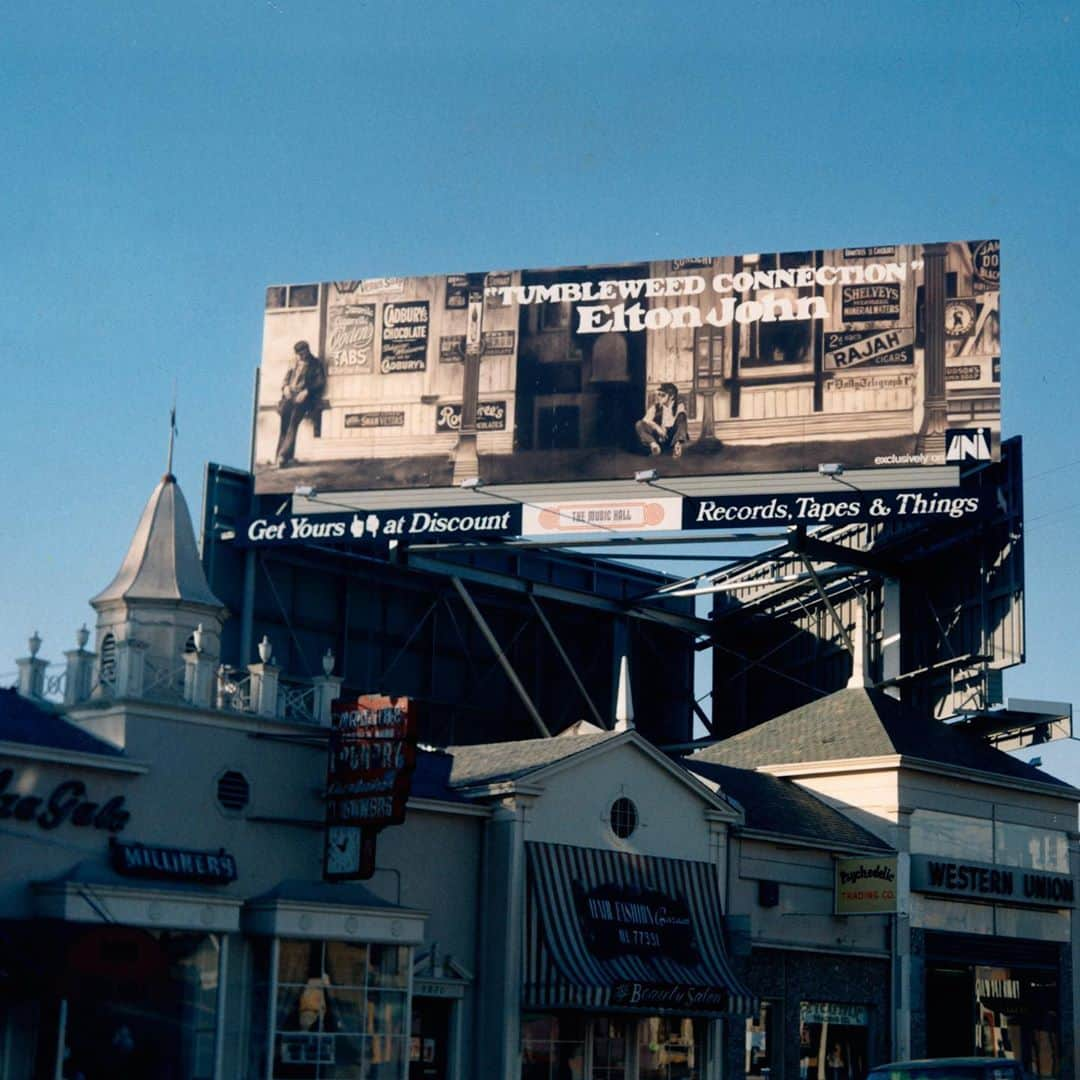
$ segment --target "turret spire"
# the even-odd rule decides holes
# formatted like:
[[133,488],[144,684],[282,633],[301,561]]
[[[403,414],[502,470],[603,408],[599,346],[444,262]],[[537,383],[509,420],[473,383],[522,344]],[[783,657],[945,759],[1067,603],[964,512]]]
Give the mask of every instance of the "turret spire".
[[173,389],[172,404],[170,413],[169,436],[167,461],[166,476],[171,476],[173,472],[173,465],[174,443],[177,432],[176,423],[176,382],[174,378]]

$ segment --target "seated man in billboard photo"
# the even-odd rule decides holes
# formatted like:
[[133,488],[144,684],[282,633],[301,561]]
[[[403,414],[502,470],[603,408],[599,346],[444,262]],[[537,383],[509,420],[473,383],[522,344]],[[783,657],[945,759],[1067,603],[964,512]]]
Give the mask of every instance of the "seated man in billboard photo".
[[655,402],[635,425],[635,431],[641,443],[654,456],[660,455],[664,449],[670,449],[672,456],[677,459],[681,457],[686,444],[689,440],[686,408],[675,383],[665,382],[658,386]]
[[326,381],[326,373],[322,361],[311,353],[308,341],[298,341],[294,347],[296,357],[286,374],[282,387],[282,395],[277,407],[280,418],[280,433],[276,453],[276,460],[279,467],[286,467],[294,462],[296,440],[300,422],[307,417],[315,418],[320,406],[321,397]]

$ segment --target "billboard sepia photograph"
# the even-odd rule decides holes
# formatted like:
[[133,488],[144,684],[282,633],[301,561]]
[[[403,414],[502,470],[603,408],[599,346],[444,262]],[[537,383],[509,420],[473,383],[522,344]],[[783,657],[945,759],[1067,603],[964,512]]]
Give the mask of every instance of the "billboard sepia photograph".
[[853,469],[997,459],[1000,427],[999,242],[988,240],[751,254],[555,269],[371,279],[269,287],[267,291],[263,350],[255,420],[255,464],[258,492],[289,492],[302,482],[329,491],[446,487],[477,480],[489,485],[623,480],[648,467],[667,477],[807,472],[833,461]]

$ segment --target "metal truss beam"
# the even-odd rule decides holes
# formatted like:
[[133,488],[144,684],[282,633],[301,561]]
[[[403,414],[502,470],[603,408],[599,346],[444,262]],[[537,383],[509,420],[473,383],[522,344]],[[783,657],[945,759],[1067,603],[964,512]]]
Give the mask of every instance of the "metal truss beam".
[[402,564],[412,569],[514,592],[613,614],[627,615],[643,621],[655,623],[700,637],[712,637],[713,627],[710,621],[646,606],[638,602],[613,600],[590,593],[548,583],[527,581],[512,575],[486,570],[412,553],[406,547],[401,554]]
[[490,627],[468,592],[461,578],[451,575],[451,582],[485,638],[534,723],[544,737],[551,737],[551,733],[504,652]]
[[599,727],[607,729],[609,725],[604,720],[579,676],[569,656],[563,647],[555,631],[535,596],[530,594],[528,598],[539,620],[544,628],[596,721]]
[[790,551],[820,562],[829,562],[839,565],[867,570],[888,577],[898,579],[905,576],[906,571],[899,563],[889,558],[876,555],[871,551],[858,550],[844,545],[821,540],[808,536],[801,526],[788,538],[788,547]]
[[800,553],[805,567],[820,597],[830,614],[844,643],[847,650],[854,660],[856,655],[854,644],[837,610],[831,601],[814,568],[810,558],[805,553]]

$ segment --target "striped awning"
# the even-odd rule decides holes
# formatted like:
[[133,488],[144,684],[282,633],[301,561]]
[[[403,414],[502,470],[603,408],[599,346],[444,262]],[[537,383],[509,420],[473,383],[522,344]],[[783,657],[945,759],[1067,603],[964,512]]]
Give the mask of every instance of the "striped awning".
[[533,1008],[622,1009],[648,1013],[675,1012],[684,1015],[752,1015],[756,1003],[732,971],[724,946],[721,905],[715,867],[706,863],[527,841],[526,848],[528,876],[524,970],[524,1005]]

